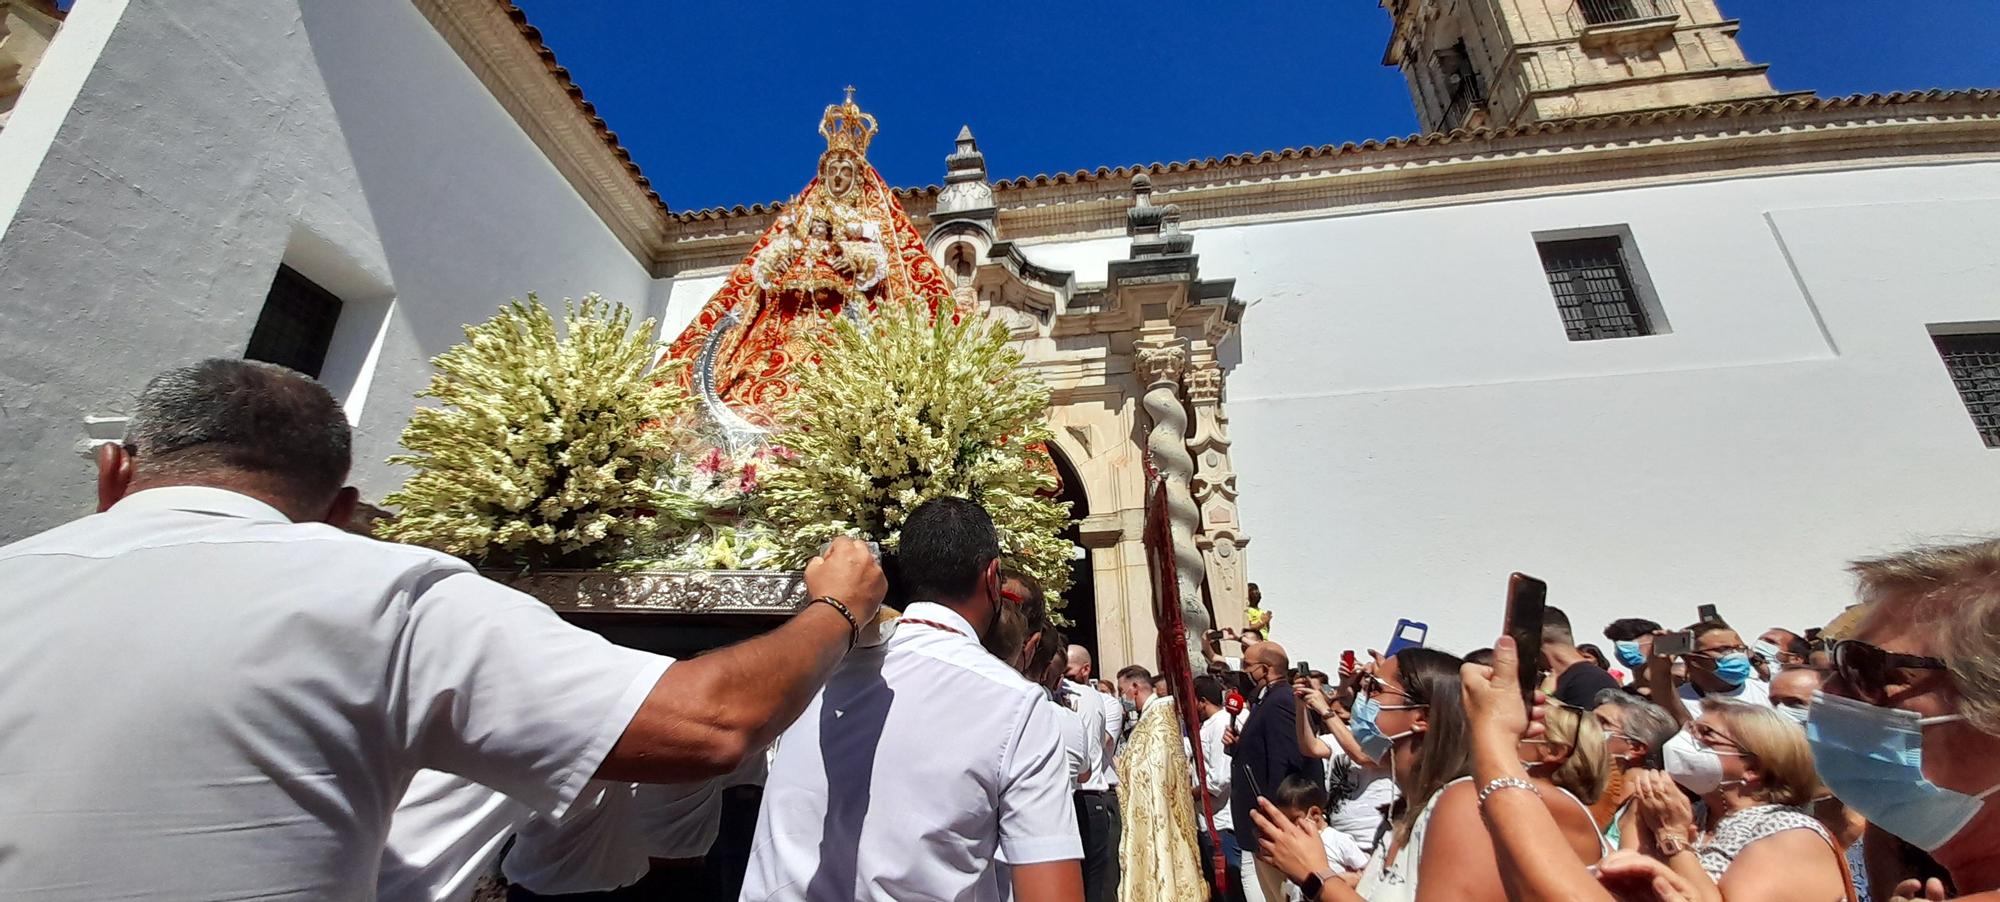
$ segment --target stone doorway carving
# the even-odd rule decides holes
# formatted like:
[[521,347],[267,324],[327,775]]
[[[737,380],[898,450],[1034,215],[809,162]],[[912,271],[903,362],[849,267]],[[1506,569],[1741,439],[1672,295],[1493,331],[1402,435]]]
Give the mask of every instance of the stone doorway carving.
[[1240,623],[1245,589],[1244,551],[1249,541],[1237,517],[1224,402],[1226,374],[1216,352],[1233,333],[1245,306],[1233,296],[1234,280],[1202,280],[1191,235],[1180,231],[1177,207],[1153,205],[1150,178],[1135,176],[1127,228],[1132,243],[1126,259],[1110,261],[1106,283],[1079,285],[1073,273],[1040,266],[999,233],[997,208],[975,140],[966,129],[959,136],[926,240],[926,247],[952,277],[958,298],[1006,324],[1026,359],[1051,387],[1055,454],[1084,501],[1074,538],[1086,551],[1089,579],[1077,587],[1091,594],[1087,603],[1072,599],[1070,610],[1094,621],[1078,634],[1094,633],[1099,671],[1107,674],[1128,663],[1157,666],[1150,580],[1142,536],[1148,441],[1184,451],[1171,474],[1170,496],[1182,499],[1184,528],[1176,543],[1182,571],[1197,577],[1182,589],[1182,603],[1191,635],[1210,622]]

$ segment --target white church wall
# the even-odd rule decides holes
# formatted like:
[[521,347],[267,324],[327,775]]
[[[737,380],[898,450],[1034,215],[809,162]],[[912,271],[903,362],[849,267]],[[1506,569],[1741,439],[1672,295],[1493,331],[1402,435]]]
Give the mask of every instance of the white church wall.
[[[1227,395],[1251,573],[1277,615],[1275,636],[1314,660],[1384,644],[1399,616],[1429,622],[1434,644],[1460,652],[1488,644],[1497,632],[1506,573],[1518,569],[1543,577],[1588,641],[1616,616],[1650,616],[1679,626],[1709,602],[1746,629],[1821,625],[1852,598],[1842,562],[1928,538],[2000,533],[2000,458],[1982,445],[1932,346],[1926,324],[2000,320],[2000,163],[1768,177],[1198,230],[1203,277],[1235,277],[1237,296],[1249,302]],[[1536,234],[1597,227],[1629,228],[1672,327],[1671,334],[1585,342],[1567,341],[1533,241]],[[1035,246],[1036,260],[1076,258],[1083,248]]]
[[[324,377],[357,416],[356,479],[369,498],[381,498],[401,477],[385,464],[436,354],[461,338],[460,324],[486,318],[506,299],[535,291],[552,304],[593,290],[634,305],[647,304],[653,281],[407,0],[231,4],[82,0],[73,18],[90,24],[103,53],[71,52],[69,29],[50,50],[53,78],[36,78],[0,143],[0,172],[29,174],[0,239],[0,352],[10,361],[0,387],[0,452],[14,516],[0,526],[0,540],[26,535],[88,509],[90,468],[78,452],[87,415],[122,415],[151,373],[202,357],[241,355],[280,261],[341,295],[345,304]],[[65,85],[73,103],[36,103],[43,85]],[[60,77],[65,60],[88,71]]]
[[727,271],[721,273],[701,275],[690,275],[661,280],[656,283],[654,304],[659,322],[659,341],[672,342],[692,323],[706,304],[727,281]]

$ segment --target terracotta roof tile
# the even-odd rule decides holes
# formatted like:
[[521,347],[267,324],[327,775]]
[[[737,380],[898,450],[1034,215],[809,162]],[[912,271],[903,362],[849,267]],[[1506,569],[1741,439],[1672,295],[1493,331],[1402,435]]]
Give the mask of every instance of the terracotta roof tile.
[[665,215],[669,210],[631,155],[590,102],[585,99],[582,89],[573,79],[566,68],[557,63],[555,53],[543,41],[540,30],[528,22],[525,12],[508,0],[495,0],[515,24],[524,38],[528,40],[544,64],[595,128],[602,140],[623,163],[633,178]]
[[[1933,89],[1921,91],[1877,93],[1828,98],[1793,96],[1574,119],[1542,121],[1500,128],[1462,129],[1389,138],[1244,153],[1179,161],[1040,174],[995,180],[992,187],[1000,191],[1111,180],[1124,181],[1139,173],[1163,174],[1242,166],[1287,160],[1343,156],[1535,135],[1599,131],[1641,124],[1733,118],[1760,113],[1856,109],[1922,102],[1953,101],[2000,101],[2000,90],[1984,89],[1954,90]],[[707,221],[781,210],[782,202],[745,207],[713,208],[672,214],[678,222]],[[900,198],[936,195],[939,185],[893,189]]]

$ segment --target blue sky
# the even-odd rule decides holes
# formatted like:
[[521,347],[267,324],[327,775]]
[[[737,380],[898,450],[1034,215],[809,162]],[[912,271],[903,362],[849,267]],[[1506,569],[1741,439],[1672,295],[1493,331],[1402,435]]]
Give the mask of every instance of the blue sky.
[[[858,102],[882,122],[869,158],[893,185],[937,184],[959,125],[971,124],[995,178],[1403,135],[1417,128],[1399,72],[1380,64],[1389,18],[1374,0],[1280,0],[1249,2],[1022,0],[977,4],[880,2],[831,3],[649,2],[642,0],[516,0],[675,211],[783,199],[808,181],[823,141],[814,133],[820,111],[854,83]],[[1750,59],[1769,63],[1778,89],[1815,91],[1824,96],[1937,87],[2000,87],[2000,0],[1722,0],[1723,11],[1743,21],[1740,39]]]

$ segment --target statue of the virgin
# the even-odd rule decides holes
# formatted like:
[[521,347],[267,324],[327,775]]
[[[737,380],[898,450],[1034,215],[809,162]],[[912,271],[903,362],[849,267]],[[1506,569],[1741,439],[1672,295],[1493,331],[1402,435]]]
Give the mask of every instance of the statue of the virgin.
[[812,182],[786,205],[726,283],[668,350],[668,357],[690,360],[689,382],[714,405],[725,405],[724,417],[740,417],[745,424],[770,425],[772,411],[790,393],[792,368],[813,354],[813,327],[829,315],[862,315],[886,301],[922,300],[935,306],[953,304],[950,287],[889,188],[864,157],[877,128],[876,120],[854,105],[851,88],[844,103],[826,108],[818,131],[828,142]]

